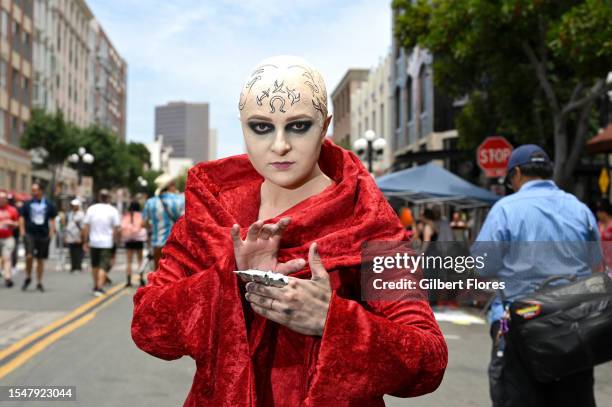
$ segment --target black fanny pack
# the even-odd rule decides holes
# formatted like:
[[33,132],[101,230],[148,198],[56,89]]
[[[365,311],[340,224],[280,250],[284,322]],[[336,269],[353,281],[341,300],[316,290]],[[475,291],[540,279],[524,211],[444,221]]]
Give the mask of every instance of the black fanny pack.
[[[510,341],[518,350],[519,356],[536,380],[543,382],[551,382],[602,363],[612,360],[612,280],[605,273],[597,273],[585,278],[577,279],[573,276],[562,276],[549,278],[534,293],[513,302],[510,308]],[[570,284],[559,286],[551,286],[552,281],[571,280]]]

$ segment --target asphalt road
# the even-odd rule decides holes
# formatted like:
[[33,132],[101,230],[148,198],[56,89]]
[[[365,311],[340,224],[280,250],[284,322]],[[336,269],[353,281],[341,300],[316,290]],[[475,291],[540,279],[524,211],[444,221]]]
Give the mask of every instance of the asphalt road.
[[[45,283],[48,292],[38,293],[32,289],[24,294],[19,288],[23,277],[21,272],[16,277],[17,286],[10,289],[0,287],[0,355],[55,321],[63,319],[67,322],[0,360],[0,384],[5,385],[76,385],[77,402],[54,402],[52,406],[88,406],[101,407],[122,405],[131,406],[181,406],[187,394],[196,368],[190,358],[168,362],[149,356],[135,347],[130,336],[133,289],[119,288],[124,284],[123,257],[120,252],[119,261],[111,275],[116,285],[108,299],[95,300],[91,293],[91,278],[89,273],[71,274],[65,271],[55,271],[54,263],[49,265]],[[450,359],[443,383],[435,393],[415,399],[386,398],[387,405],[392,407],[407,406],[489,406],[486,371],[490,346],[486,325],[439,322],[448,342]],[[612,405],[612,362],[596,368],[596,391],[599,406]],[[12,406],[36,406],[42,403],[14,401],[6,404]]]

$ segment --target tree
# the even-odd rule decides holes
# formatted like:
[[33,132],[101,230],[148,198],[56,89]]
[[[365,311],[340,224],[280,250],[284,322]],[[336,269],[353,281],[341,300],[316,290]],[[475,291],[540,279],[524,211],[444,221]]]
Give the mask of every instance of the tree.
[[462,138],[461,142],[464,147],[471,148],[486,136],[497,132],[508,136],[518,142],[533,141],[554,147],[554,178],[560,185],[567,186],[583,151],[588,134],[595,131],[594,124],[595,104],[611,87],[606,78],[612,66],[612,8],[607,0],[503,0],[492,2],[488,0],[394,0],[396,30],[395,34],[402,46],[411,48],[417,45],[428,49],[434,54],[434,78],[437,86],[454,97],[469,96],[469,101],[457,119],[457,126]]
[[51,114],[47,113],[40,109],[33,109],[31,117],[26,126],[21,141],[22,148],[29,150],[36,150],[42,161],[35,166],[52,172],[52,181],[51,186],[53,187],[58,176],[58,172],[61,168],[70,154],[76,152],[78,145],[78,129],[70,123],[65,121],[61,111]]

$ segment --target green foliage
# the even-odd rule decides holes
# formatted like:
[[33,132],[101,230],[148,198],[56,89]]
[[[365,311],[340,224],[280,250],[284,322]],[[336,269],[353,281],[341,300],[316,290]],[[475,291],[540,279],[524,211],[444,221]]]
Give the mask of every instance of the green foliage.
[[570,174],[585,143],[585,134],[595,133],[596,129],[590,127],[594,102],[606,89],[603,80],[612,67],[612,1],[604,0],[466,0],[394,0],[392,4],[395,11],[395,35],[402,46],[409,49],[417,45],[430,50],[434,56],[433,66],[435,84],[452,97],[469,96],[469,101],[456,120],[461,139],[460,145],[467,149],[473,148],[486,137],[495,133],[508,137],[516,143],[539,142],[547,145],[572,146],[556,150],[555,160],[561,165],[567,158],[571,161],[567,170]]
[[25,128],[21,141],[22,148],[29,150],[39,148],[44,148],[43,161],[40,167],[50,169],[64,162],[70,154],[74,153],[77,149],[78,128],[65,121],[61,111],[54,114],[49,114],[40,109],[33,109],[31,117]]
[[97,126],[90,126],[82,131],[79,144],[95,157],[95,163],[88,168],[89,173],[94,179],[94,186],[96,190],[107,188],[128,187],[131,192],[139,192],[142,188],[137,180],[139,176],[143,176],[143,164],[149,164],[149,152],[142,143],[125,143],[119,140],[116,134],[105,128]]
[[[155,191],[156,187],[154,182],[157,177],[162,174],[162,171],[148,170],[143,173],[142,177],[147,181],[147,185],[145,189],[145,191],[149,197],[153,196]],[[140,186],[141,190],[142,192],[142,186],[141,188]]]
[[79,147],[85,147],[88,153],[92,154],[95,160],[93,165],[85,165],[85,175],[93,176],[95,189],[122,187],[127,186],[133,193],[142,190],[136,179],[143,175],[144,165],[150,166],[150,155],[145,145],[141,143],[124,143],[120,141],[116,134],[105,128],[97,126],[91,126],[85,129],[80,129],[72,123],[65,121],[61,110],[54,114],[50,114],[38,109],[34,109],[21,139],[21,146],[26,149],[44,149],[43,160],[39,167],[50,170],[55,174],[58,168],[65,163],[70,155],[77,152]]
[[177,177],[176,182],[176,186],[179,191],[183,191],[184,192],[186,187],[188,172],[188,170],[185,170]]

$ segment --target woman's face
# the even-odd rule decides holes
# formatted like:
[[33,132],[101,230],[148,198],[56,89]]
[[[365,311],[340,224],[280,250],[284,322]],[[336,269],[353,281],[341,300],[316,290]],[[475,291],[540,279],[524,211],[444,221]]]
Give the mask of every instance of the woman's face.
[[254,75],[243,91],[240,102],[240,118],[248,156],[255,169],[268,181],[285,188],[294,188],[299,187],[314,176],[321,148],[331,117],[324,117],[327,108],[321,109],[312,86],[305,76],[302,67],[282,70],[273,70],[267,74]]

